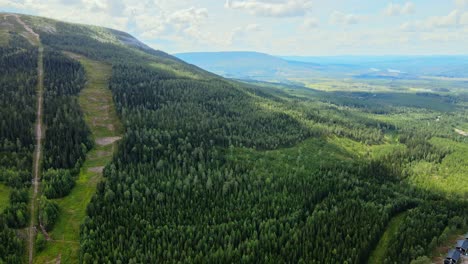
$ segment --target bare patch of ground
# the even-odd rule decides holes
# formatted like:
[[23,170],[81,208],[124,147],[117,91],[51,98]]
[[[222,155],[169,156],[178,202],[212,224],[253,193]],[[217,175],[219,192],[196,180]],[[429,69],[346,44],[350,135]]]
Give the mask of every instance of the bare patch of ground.
[[47,231],[43,225],[41,224],[40,223],[40,227],[43,234],[47,241],[50,241],[51,239]]
[[457,128],[453,129],[456,130],[454,131],[460,135],[464,136],[468,136],[468,132],[462,131],[464,130],[456,129]]
[[58,258],[57,256],[56,264],[61,264],[61,254],[59,254]]
[[99,166],[97,167],[89,168],[88,170],[89,172],[102,173],[104,169],[104,166]]
[[460,264],[468,264],[468,256],[463,256],[461,261],[463,262]]
[[21,25],[24,28],[25,32],[26,33],[20,33],[33,45],[37,45],[40,43],[40,39],[39,34],[38,34],[32,30],[33,29],[22,20],[21,19],[19,15],[15,14],[8,14],[4,16],[4,20],[5,19],[9,16],[13,17],[16,19],[17,23]]
[[99,138],[95,140],[97,145],[104,146],[112,144],[117,141],[121,139],[121,137],[106,137],[102,138]]

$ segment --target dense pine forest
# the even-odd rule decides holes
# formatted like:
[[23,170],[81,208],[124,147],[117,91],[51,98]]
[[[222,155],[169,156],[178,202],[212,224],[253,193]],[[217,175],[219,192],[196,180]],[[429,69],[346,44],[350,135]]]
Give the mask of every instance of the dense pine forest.
[[0,98],[0,183],[7,186],[11,189],[8,206],[0,214],[0,262],[11,263],[21,263],[24,250],[23,244],[14,229],[25,228],[30,218],[29,208],[27,204],[29,199],[29,187],[32,176],[31,172],[32,166],[32,152],[34,148],[33,131],[33,125],[35,121],[35,113],[37,70],[37,50],[24,38],[18,34],[11,34],[10,45],[0,48],[0,85],[1,89]]
[[[416,98],[419,105],[390,102],[389,95],[373,98],[362,93],[331,93],[279,85],[247,83],[224,79],[185,63],[167,54],[128,41],[129,35],[113,30],[64,23],[41,18],[23,16],[24,20],[39,34],[44,48],[44,122],[46,127],[39,206],[36,222],[47,231],[53,230],[62,210],[56,201],[71,194],[88,152],[95,144],[77,98],[88,80],[82,63],[63,52],[69,52],[111,65],[112,69],[109,86],[117,112],[125,130],[111,163],[104,168],[103,176],[81,222],[78,256],[70,263],[366,263],[392,219],[399,214],[404,216],[383,255],[383,263],[409,263],[419,257],[427,256],[451,234],[468,226],[467,187],[451,185],[464,179],[467,138],[454,132],[453,127],[468,124],[467,97],[436,96],[425,94],[409,94],[408,98]],[[19,35],[10,32],[9,44],[0,48],[0,182],[11,189],[8,206],[0,215],[0,263],[25,263],[24,233],[20,229],[26,227],[31,215],[28,207],[32,162],[37,56],[37,49]],[[35,245],[39,252],[49,245],[40,231]],[[399,92],[391,96],[402,98],[406,94]]]

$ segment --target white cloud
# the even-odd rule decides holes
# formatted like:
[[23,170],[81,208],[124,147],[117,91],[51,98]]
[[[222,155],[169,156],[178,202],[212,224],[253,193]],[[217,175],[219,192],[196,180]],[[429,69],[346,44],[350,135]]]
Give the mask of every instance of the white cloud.
[[462,25],[468,25],[468,12],[464,12],[460,17],[459,23]]
[[330,21],[332,24],[343,25],[350,25],[359,23],[361,19],[361,17],[353,14],[346,14],[338,11],[334,11],[330,16]]
[[229,45],[231,45],[244,41],[246,37],[247,37],[252,33],[257,33],[263,30],[261,28],[258,24],[248,24],[248,25],[235,28],[231,33],[230,37],[229,38]]
[[414,3],[410,2],[407,2],[403,5],[391,3],[386,8],[384,13],[389,16],[395,16],[413,14],[415,11],[415,7]]
[[437,16],[429,18],[428,22],[430,26],[435,27],[448,27],[457,25],[459,20],[459,13],[461,13],[457,10],[453,10],[452,12],[445,16]]
[[461,16],[460,11],[454,10],[447,15],[443,16],[433,16],[428,18],[424,20],[420,20],[411,22],[406,22],[401,25],[399,29],[406,31],[430,31],[439,28],[446,28],[455,27],[460,25],[462,20],[468,19],[468,16]]
[[208,10],[204,8],[200,8],[190,7],[190,8],[179,10],[168,14],[163,12],[156,16],[146,13],[135,15],[135,22],[137,29],[141,32],[140,36],[149,40],[159,38],[163,39],[168,38],[170,39],[175,37],[175,35],[185,36],[189,36],[197,40],[203,40],[210,39],[200,30],[200,26],[208,16]]
[[421,40],[425,41],[438,42],[463,42],[463,36],[457,32],[425,32],[420,35]]
[[312,4],[310,0],[290,0],[278,2],[279,1],[255,0],[247,0],[243,1],[233,0],[226,0],[225,4],[225,8],[234,9],[245,10],[251,14],[259,16],[280,17],[287,17],[302,16],[306,14],[312,8]]
[[115,28],[116,29],[125,30],[128,21],[127,12],[127,0],[58,0],[46,1],[24,0],[0,0],[0,6],[7,8],[13,8],[19,11],[70,22],[92,24]]
[[303,22],[302,27],[305,29],[313,29],[318,27],[319,26],[319,22],[318,19],[314,18],[306,18]]
[[262,30],[260,26],[257,24],[250,24],[246,26],[246,30],[252,32],[257,32]]
[[455,5],[459,8],[463,8],[467,6],[468,6],[468,0],[455,0]]
[[[135,19],[136,30],[139,31],[137,35],[147,42],[158,41],[162,41],[172,43],[170,49],[187,50],[193,50],[197,47],[202,47],[203,50],[207,50],[207,47],[225,47],[231,45],[233,32],[226,30],[222,32],[214,32],[206,29],[209,17],[209,11],[205,8],[199,8],[192,7],[184,9],[170,12],[161,11],[157,16],[146,13],[139,15],[135,15]],[[255,24],[248,24],[243,30],[251,32],[256,31],[260,31],[260,27]]]

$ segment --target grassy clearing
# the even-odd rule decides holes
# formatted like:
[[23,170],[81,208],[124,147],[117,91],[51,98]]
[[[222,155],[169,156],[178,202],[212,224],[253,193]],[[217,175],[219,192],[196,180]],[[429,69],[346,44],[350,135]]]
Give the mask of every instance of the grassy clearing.
[[[46,249],[36,256],[35,263],[45,263],[56,260],[60,255],[62,263],[78,263],[79,243],[79,236],[80,226],[84,219],[86,214],[86,208],[96,190],[97,183],[102,180],[101,169],[110,162],[115,148],[116,148],[116,143],[103,146],[96,145],[87,155],[87,158],[82,168],[75,187],[67,197],[56,200],[61,210],[59,218],[54,228],[50,234],[53,240],[48,242]],[[79,101],[85,116],[85,120],[90,128],[93,136],[95,140],[100,138],[109,137],[115,137],[121,134],[123,128],[116,114],[111,92],[108,88],[108,79],[111,73],[111,66],[87,59],[73,54],[68,54],[81,62],[85,68],[88,80],[86,87],[80,94]]]
[[0,29],[0,46],[4,46],[8,45],[9,41],[9,34],[6,30]]
[[237,148],[231,149],[227,158],[248,163],[254,162],[258,165],[265,165],[263,166],[256,166],[260,174],[265,170],[265,172],[274,172],[278,175],[282,175],[283,172],[287,172],[298,166],[304,166],[306,169],[314,171],[321,167],[332,167],[339,163],[351,163],[357,160],[359,154],[348,150],[340,145],[344,142],[353,146],[354,149],[361,148],[360,153],[364,152],[363,145],[357,142],[348,139],[340,138],[310,138],[293,147],[274,150],[260,151],[244,148]]
[[465,184],[468,173],[468,144],[460,142],[456,142],[449,139],[439,138],[431,138],[430,143],[441,148],[449,148],[452,152],[444,158],[440,164],[436,164],[422,161],[417,163],[412,166],[413,176],[410,180],[417,185],[427,189],[444,192],[450,195],[458,195],[468,200],[468,184]]
[[318,90],[330,92],[333,91],[361,92],[363,91],[370,92],[389,92],[393,90],[389,87],[384,85],[378,84],[371,84],[364,82],[347,79],[342,81],[334,79],[322,79],[317,82],[313,82],[310,80],[300,80],[293,80],[298,81],[305,84],[306,87]]
[[10,193],[11,192],[10,188],[9,188],[3,184],[0,184],[0,213],[9,205]]
[[150,66],[156,69],[166,71],[176,75],[176,76],[185,78],[196,79],[201,79],[201,76],[199,76],[195,74],[180,68],[177,68],[177,69],[168,65],[159,63],[151,63]]
[[17,33],[26,38],[32,45],[36,46],[40,46],[40,41],[34,33],[29,27],[29,25],[23,22],[22,17],[23,16],[12,14],[6,14],[1,18],[3,24],[1,24],[2,28],[5,28],[9,30]]
[[393,236],[397,233],[399,227],[404,220],[407,213],[408,212],[404,212],[397,215],[391,219],[387,226],[387,228],[377,244],[377,246],[369,257],[368,264],[379,264],[384,263],[385,258],[387,249],[390,241]]
[[333,137],[310,138],[290,148],[283,148],[275,150],[259,151],[246,148],[237,148],[231,149],[228,157],[233,160],[241,161],[246,163],[253,162],[257,164],[264,164],[264,166],[256,166],[266,171],[274,171],[276,175],[281,175],[281,173],[291,171],[292,167],[303,166],[309,170],[314,171],[320,168],[335,167],[339,164],[346,165],[350,165],[361,160],[377,159],[381,157],[392,153],[397,150],[406,148],[405,145],[393,142],[393,139],[387,139],[387,143],[379,145],[367,145],[347,138],[332,136]]

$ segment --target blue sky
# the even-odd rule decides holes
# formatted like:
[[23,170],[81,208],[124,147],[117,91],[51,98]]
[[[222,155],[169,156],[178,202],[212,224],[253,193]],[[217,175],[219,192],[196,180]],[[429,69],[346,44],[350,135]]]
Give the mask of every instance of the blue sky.
[[212,0],[67,0],[40,1],[35,0],[0,0],[0,10],[38,15],[73,22],[99,25],[127,31],[154,48],[170,52],[245,50],[258,51],[278,55],[398,55],[468,54],[468,0],[423,0],[401,1],[365,0]]

